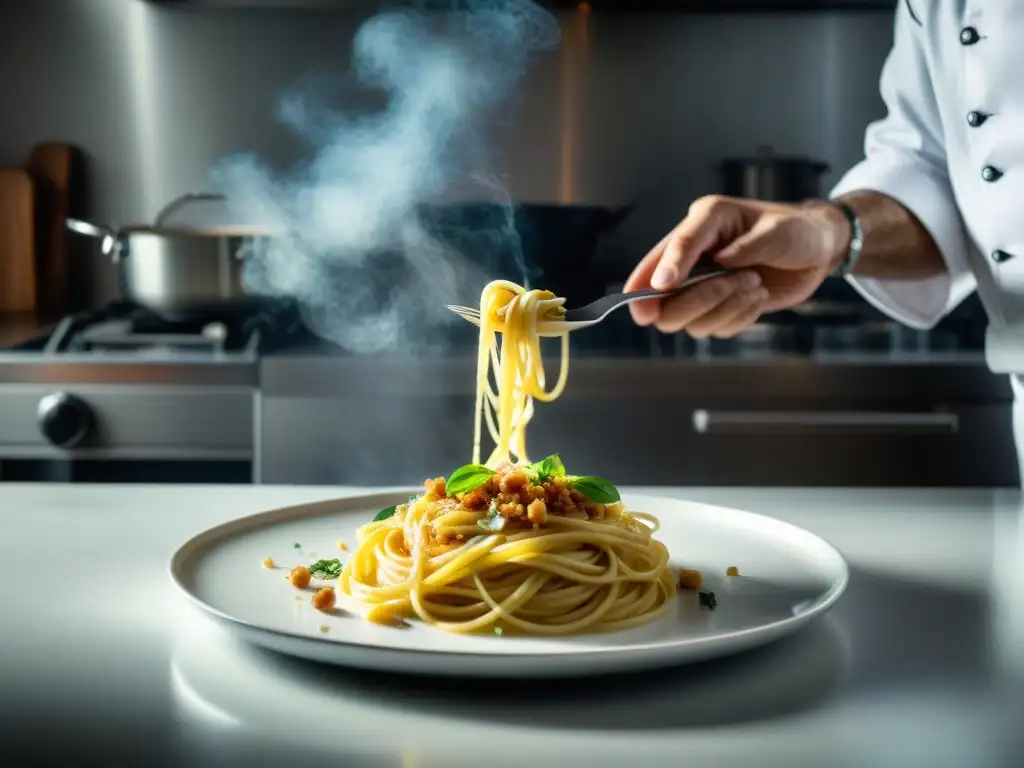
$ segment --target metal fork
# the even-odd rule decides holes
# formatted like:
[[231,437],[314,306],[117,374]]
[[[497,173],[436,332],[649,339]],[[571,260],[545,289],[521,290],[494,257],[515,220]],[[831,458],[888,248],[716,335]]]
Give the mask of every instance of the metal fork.
[[[699,283],[711,278],[727,274],[729,271],[713,265],[698,265],[676,288],[665,291],[650,289],[610,294],[582,307],[566,311],[561,320],[547,321],[538,324],[538,332],[542,335],[556,335],[570,331],[576,331],[599,323],[615,310],[637,301],[654,298],[669,298]],[[469,322],[479,325],[479,309],[457,305],[447,305],[448,309]]]

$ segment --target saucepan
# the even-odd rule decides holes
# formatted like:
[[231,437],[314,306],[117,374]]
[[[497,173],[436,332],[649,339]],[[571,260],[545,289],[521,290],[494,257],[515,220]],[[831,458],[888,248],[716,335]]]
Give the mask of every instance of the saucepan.
[[271,299],[246,292],[243,276],[246,259],[260,240],[274,236],[270,230],[253,227],[193,227],[166,223],[184,205],[224,199],[222,195],[203,193],[190,193],[177,198],[162,209],[152,225],[135,225],[118,228],[68,218],[67,227],[80,234],[100,238],[103,253],[110,257],[117,270],[122,298],[169,319],[199,316],[212,318],[252,311]]
[[830,169],[826,163],[808,158],[778,156],[770,146],[761,146],[755,157],[727,159],[721,163],[725,195],[780,202],[797,202],[821,196],[821,176]]

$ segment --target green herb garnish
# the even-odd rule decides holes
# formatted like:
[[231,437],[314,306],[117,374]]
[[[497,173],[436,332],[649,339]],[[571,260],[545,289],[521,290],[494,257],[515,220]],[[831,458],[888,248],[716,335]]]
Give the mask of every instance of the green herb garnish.
[[447,494],[450,496],[458,494],[471,492],[485,483],[496,472],[484,466],[470,464],[459,468],[450,475],[445,484]]
[[502,636],[503,634],[503,630],[501,627],[495,626],[493,631],[496,636]]
[[566,477],[566,471],[559,454],[554,454],[542,460],[528,465],[526,469],[536,474],[538,483],[542,484],[549,481],[555,477]]
[[714,592],[700,592],[699,597],[700,605],[701,605],[713,610],[718,606]]
[[619,493],[615,486],[609,481],[599,477],[586,476],[571,478],[571,487],[579,492],[591,502],[599,504],[611,504],[619,502],[621,498]]
[[478,525],[486,530],[494,532],[498,532],[504,529],[508,519],[502,515],[496,505],[492,502],[487,516],[479,521]]
[[312,578],[323,579],[335,579],[339,577],[342,569],[342,565],[338,558],[332,559],[321,559],[307,567]]
[[295,543],[294,546],[295,549],[301,549],[301,544],[299,543]]
[[378,522],[387,519],[391,517],[395,514],[397,509],[397,505],[392,506],[382,510],[374,517],[373,522]]

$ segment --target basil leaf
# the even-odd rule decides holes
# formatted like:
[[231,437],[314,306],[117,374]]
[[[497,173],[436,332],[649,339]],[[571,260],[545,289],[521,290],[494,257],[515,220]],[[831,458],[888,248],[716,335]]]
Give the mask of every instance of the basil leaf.
[[504,529],[508,519],[502,515],[495,504],[492,503],[489,510],[487,517],[482,519],[478,522],[479,526],[487,530],[494,532],[498,532]]
[[341,575],[342,565],[339,559],[335,558],[330,560],[322,559],[308,566],[308,570],[313,578],[322,579],[336,579]]
[[539,483],[547,482],[556,477],[565,477],[566,473],[565,468],[558,454],[554,454],[542,460],[528,465],[527,469],[535,472]]
[[619,502],[621,498],[617,489],[611,482],[600,477],[587,476],[573,478],[571,484],[574,489],[578,491],[591,502],[599,504],[610,504]]
[[382,509],[374,518],[373,521],[377,522],[388,519],[394,515],[397,509],[397,505]]
[[449,496],[472,491],[484,484],[496,472],[481,465],[471,465],[461,467],[453,472],[445,483],[446,491]]

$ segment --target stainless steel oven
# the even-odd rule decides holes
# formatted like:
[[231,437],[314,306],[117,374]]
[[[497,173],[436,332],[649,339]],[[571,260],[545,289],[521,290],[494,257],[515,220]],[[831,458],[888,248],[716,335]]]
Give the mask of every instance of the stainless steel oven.
[[56,328],[0,353],[0,481],[193,482],[250,483],[253,479],[259,350],[261,338],[287,324],[283,307],[224,322],[169,321],[133,306],[116,305],[66,318]]
[[[560,451],[566,463],[629,485],[758,486],[1019,486],[1011,420],[1012,396],[1006,379],[989,374],[980,358],[969,355],[923,355],[900,361],[895,355],[819,358],[769,354],[714,358],[574,359],[568,392],[553,404],[538,404],[538,416],[531,425],[528,447],[533,456]],[[427,361],[372,360],[294,354],[262,360],[259,411],[261,437],[256,469],[259,482],[409,484],[452,469],[470,460],[475,362],[470,358]]]

